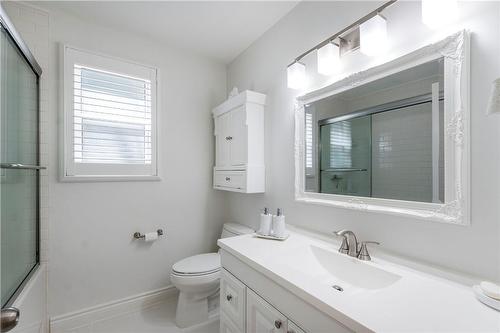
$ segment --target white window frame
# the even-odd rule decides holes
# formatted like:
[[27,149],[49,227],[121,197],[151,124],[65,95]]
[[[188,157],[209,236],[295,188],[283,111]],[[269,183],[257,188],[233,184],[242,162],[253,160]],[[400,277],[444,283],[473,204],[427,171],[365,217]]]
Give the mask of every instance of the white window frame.
[[[61,136],[62,140],[61,149],[61,181],[69,182],[90,181],[115,181],[160,180],[158,172],[158,107],[158,69],[150,66],[144,65],[89,51],[84,50],[67,45],[62,45],[61,50],[62,68],[61,91],[63,91],[62,98],[62,117]],[[88,163],[82,164],[74,162],[73,126],[74,102],[73,70],[75,64],[87,66],[97,69],[138,78],[146,79],[151,81],[151,134],[152,148],[151,165]]]

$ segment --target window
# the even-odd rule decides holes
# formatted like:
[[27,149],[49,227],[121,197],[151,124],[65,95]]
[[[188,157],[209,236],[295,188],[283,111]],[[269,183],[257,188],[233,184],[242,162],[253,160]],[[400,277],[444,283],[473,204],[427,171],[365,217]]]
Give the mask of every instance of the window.
[[352,154],[352,146],[351,121],[339,121],[341,122],[336,122],[330,125],[330,168],[352,168],[352,162],[351,158]]
[[310,113],[306,113],[305,116],[305,139],[306,143],[305,146],[306,168],[308,169],[312,169],[313,167],[313,115]]
[[305,168],[306,176],[314,177],[315,173],[316,162],[315,149],[316,141],[315,137],[316,133],[315,122],[315,109],[313,105],[307,105],[305,109],[305,148],[304,146],[305,154]]
[[157,177],[156,156],[156,91],[157,71],[153,68],[79,50],[64,46],[64,170],[63,179],[69,180],[94,179],[142,179]]

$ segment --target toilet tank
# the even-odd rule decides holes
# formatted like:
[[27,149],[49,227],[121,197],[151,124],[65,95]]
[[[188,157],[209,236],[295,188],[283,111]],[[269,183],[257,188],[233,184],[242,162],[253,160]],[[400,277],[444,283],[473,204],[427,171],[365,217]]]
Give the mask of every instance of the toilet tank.
[[222,238],[232,237],[245,234],[251,234],[255,232],[254,230],[244,225],[236,223],[225,223],[222,230],[221,237]]

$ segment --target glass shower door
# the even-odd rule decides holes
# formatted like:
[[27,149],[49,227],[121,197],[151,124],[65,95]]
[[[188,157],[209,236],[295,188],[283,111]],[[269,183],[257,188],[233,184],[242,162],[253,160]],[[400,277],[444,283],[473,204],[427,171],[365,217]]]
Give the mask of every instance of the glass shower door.
[[6,29],[2,25],[0,40],[0,161],[0,217],[1,257],[0,278],[1,304],[2,308],[10,305],[39,262],[38,239],[39,194],[38,189],[40,168],[39,163],[38,140],[38,76]]

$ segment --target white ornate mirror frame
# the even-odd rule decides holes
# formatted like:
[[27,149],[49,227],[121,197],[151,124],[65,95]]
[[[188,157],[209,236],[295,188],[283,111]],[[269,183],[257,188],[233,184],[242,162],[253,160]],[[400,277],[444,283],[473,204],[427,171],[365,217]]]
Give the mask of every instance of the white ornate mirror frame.
[[[470,202],[469,198],[470,180],[469,174],[470,170],[469,75],[469,32],[464,30],[433,44],[429,45],[389,62],[349,76],[328,86],[306,94],[297,98],[295,114],[295,199],[300,202],[324,205],[373,212],[418,218],[424,220],[465,225],[470,225]],[[404,70],[440,58],[444,58],[444,126],[445,134],[444,149],[445,161],[445,199],[443,204],[437,203],[417,202],[366,197],[305,192],[304,147],[304,119],[305,105]]]

